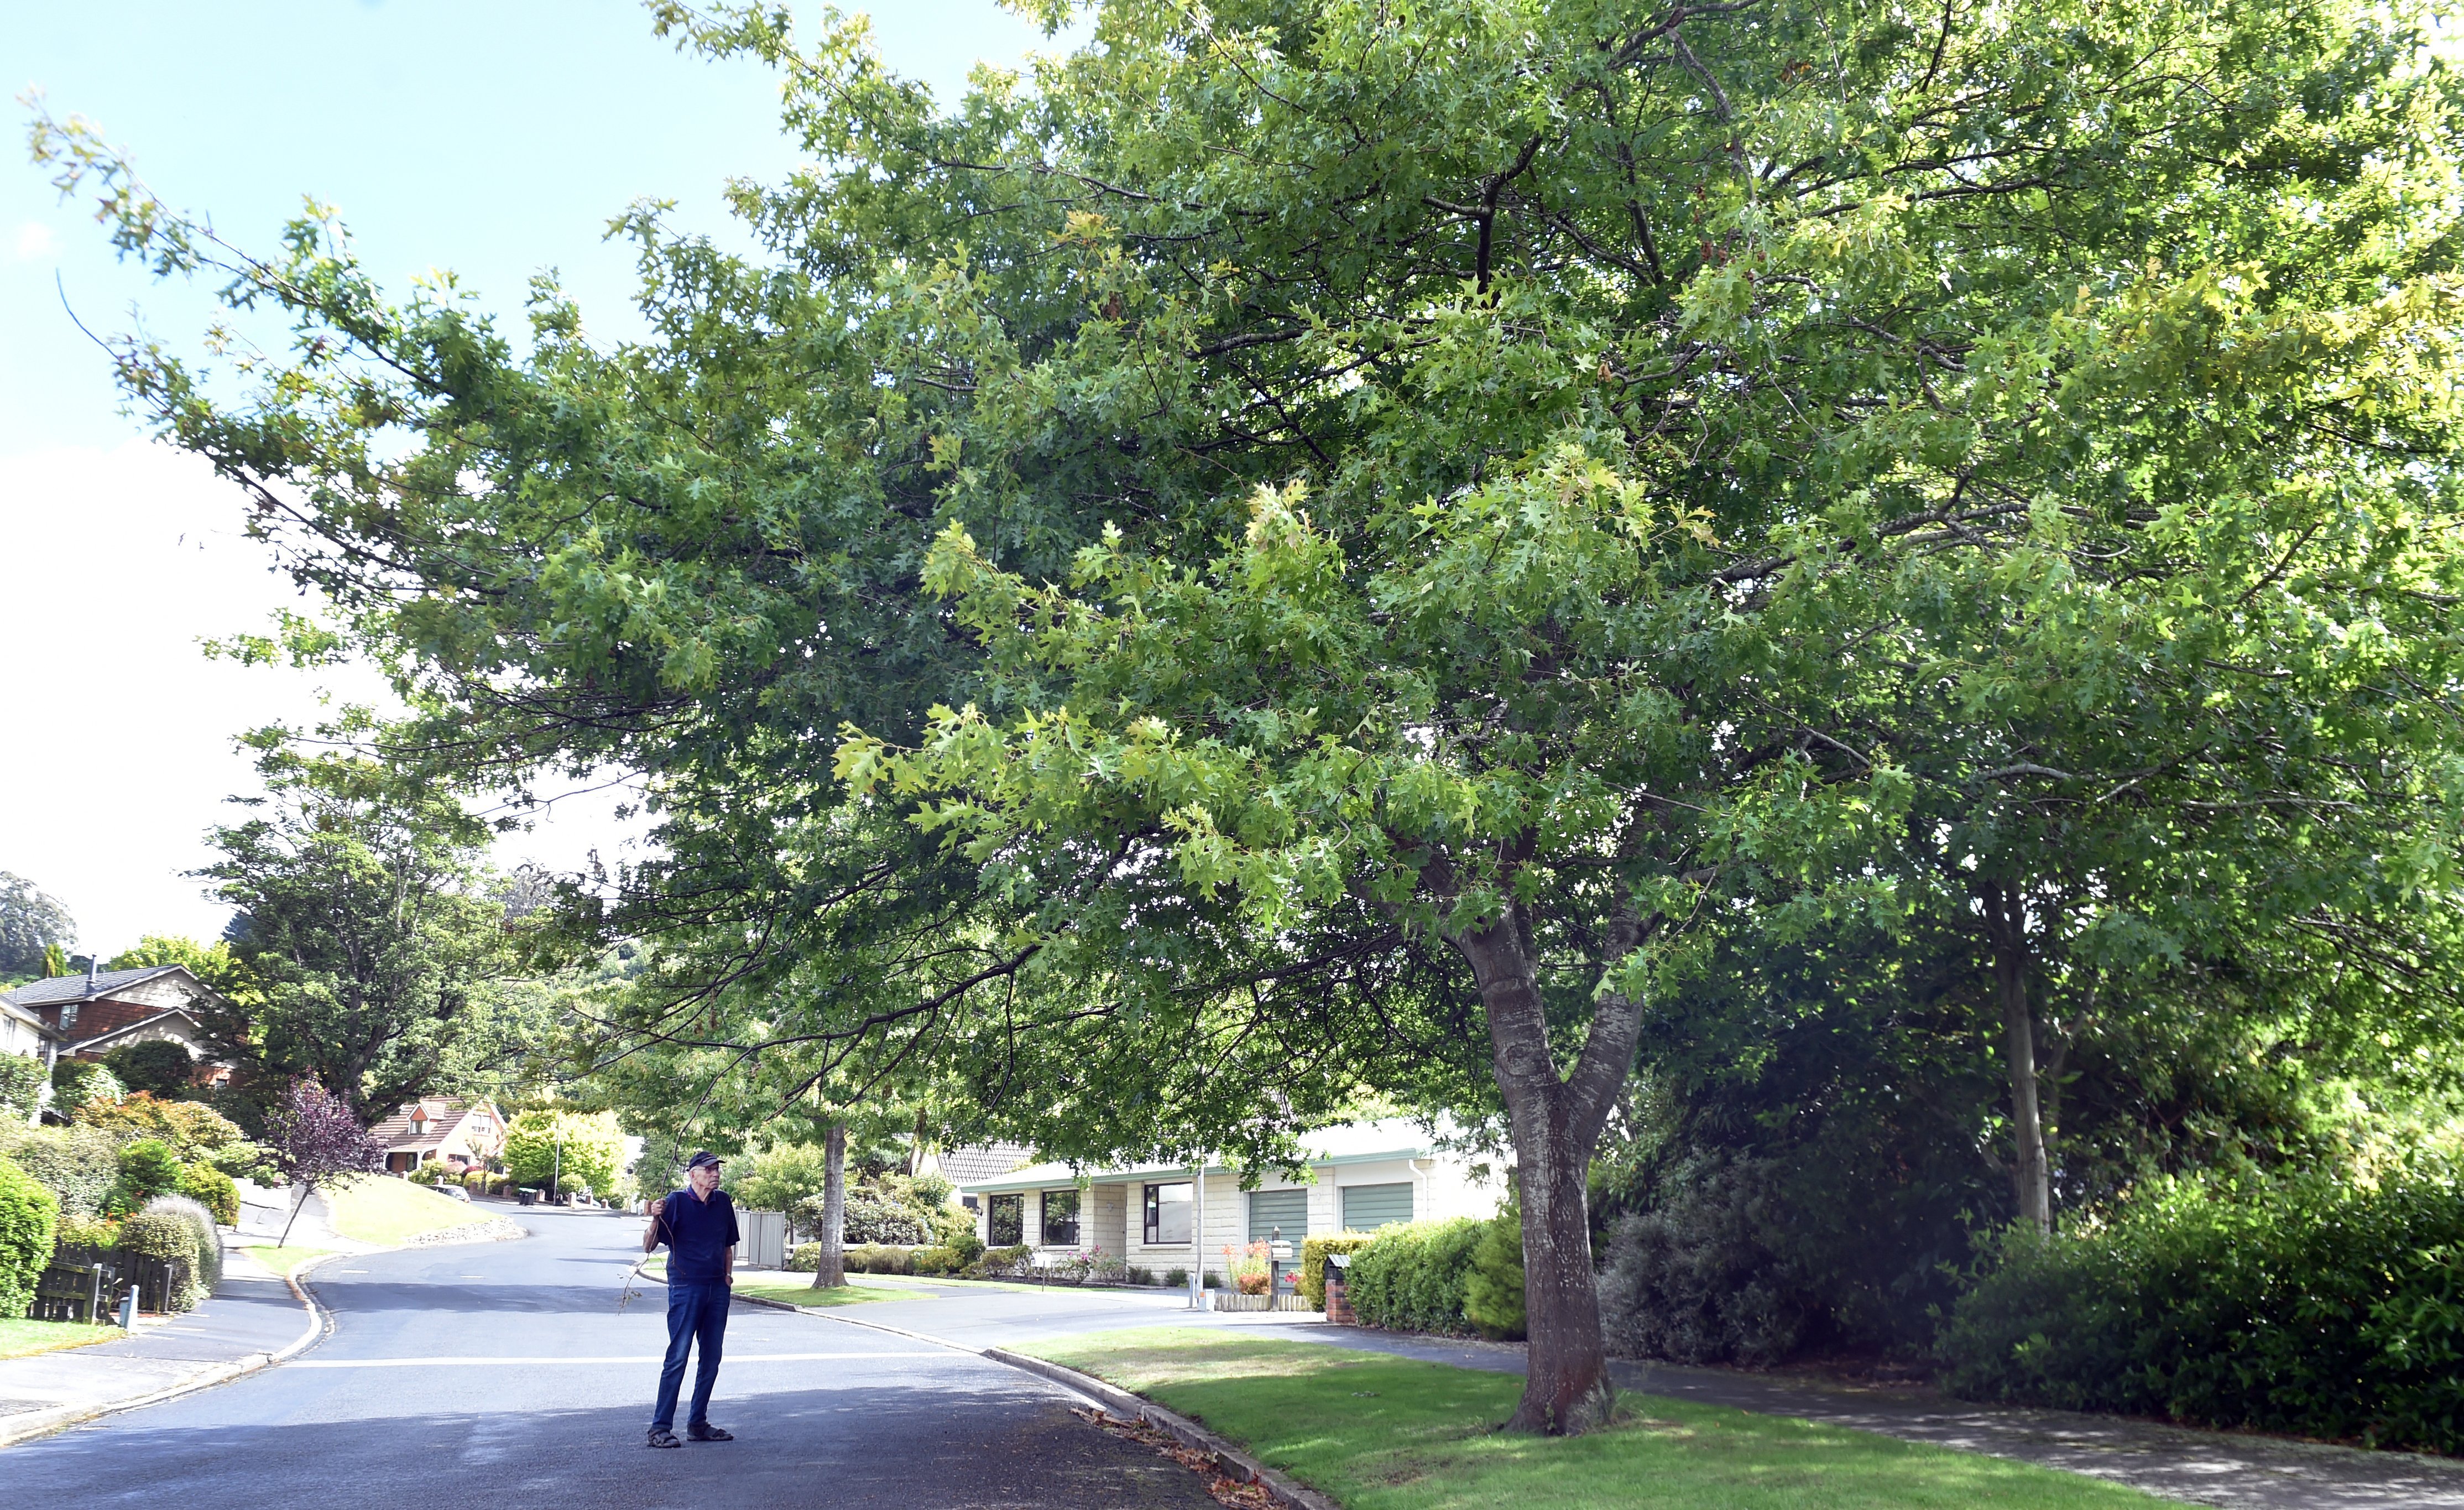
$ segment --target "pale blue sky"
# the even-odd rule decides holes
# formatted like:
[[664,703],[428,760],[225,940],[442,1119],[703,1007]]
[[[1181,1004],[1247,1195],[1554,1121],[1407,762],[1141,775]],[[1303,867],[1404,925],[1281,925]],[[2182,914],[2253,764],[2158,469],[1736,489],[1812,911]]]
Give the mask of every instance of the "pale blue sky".
[[[0,0],[0,81],[99,122],[166,202],[210,212],[218,229],[244,244],[266,244],[306,193],[340,207],[370,269],[396,289],[431,265],[451,268],[495,309],[516,313],[533,273],[556,266],[602,337],[629,330],[630,262],[623,246],[602,242],[605,221],[639,196],[673,199],[685,227],[721,227],[720,184],[731,175],[774,176],[794,159],[775,129],[776,80],[758,65],[678,55],[628,0],[81,0],[76,4]],[[145,932],[211,933],[226,915],[179,874],[204,861],[200,833],[252,780],[230,738],[251,724],[314,718],[317,687],[304,677],[204,661],[197,639],[257,628],[292,592],[237,531],[237,499],[193,463],[143,442],[140,424],[120,414],[105,362],[62,311],[60,292],[96,329],[126,329],[134,303],[157,335],[188,344],[210,315],[206,290],[156,285],[115,260],[87,208],[61,204],[17,145],[0,159],[0,655],[8,708],[0,744],[0,868],[29,877],[70,905],[84,944],[112,953]],[[903,0],[871,9],[888,61],[951,100],[979,58],[1006,66],[1056,45],[988,0]],[[605,798],[576,800],[549,826],[500,845],[500,858],[568,864],[615,839]],[[22,144],[24,112],[10,107],[10,140]]]

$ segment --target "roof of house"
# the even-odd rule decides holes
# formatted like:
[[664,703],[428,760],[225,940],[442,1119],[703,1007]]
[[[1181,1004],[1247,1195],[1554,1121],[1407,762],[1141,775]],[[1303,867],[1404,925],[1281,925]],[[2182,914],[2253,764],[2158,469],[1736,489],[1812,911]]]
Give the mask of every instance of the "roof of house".
[[[1302,1135],[1306,1166],[1317,1167],[1364,1162],[1429,1157],[1437,1151],[1432,1136],[1419,1124],[1401,1118],[1339,1124]],[[1079,1170],[1062,1163],[1047,1163],[1011,1169],[1003,1174],[954,1180],[960,1189],[972,1193],[1005,1193],[1070,1184],[1083,1178],[1105,1182],[1137,1178],[1187,1178],[1191,1166],[1187,1163],[1149,1165]],[[1240,1172],[1231,1166],[1208,1163],[1208,1174]]]
[[941,1174],[956,1185],[998,1177],[1017,1168],[1031,1160],[1032,1150],[1026,1145],[1008,1143],[997,1143],[989,1144],[942,1150],[935,1156]]
[[92,975],[77,974],[48,978],[21,987],[1,998],[20,1007],[80,1002],[110,996],[118,991],[169,973],[187,973],[185,967],[174,964],[130,969],[103,971]]
[[[115,1040],[130,1037],[148,1028],[157,1028],[168,1019],[175,1019],[187,1024],[192,1031],[200,1031],[200,1026],[191,1014],[178,1008],[167,1008],[150,1016],[128,1022],[70,1045],[68,1053],[85,1053]],[[182,1047],[188,1047],[195,1057],[195,1046],[184,1043]]]
[[[417,1101],[402,1103],[395,1113],[370,1128],[370,1137],[390,1151],[436,1147],[451,1135],[472,1112],[480,1109],[454,1098],[425,1098]],[[411,1132],[412,1113],[425,1110],[425,1131],[415,1137]]]

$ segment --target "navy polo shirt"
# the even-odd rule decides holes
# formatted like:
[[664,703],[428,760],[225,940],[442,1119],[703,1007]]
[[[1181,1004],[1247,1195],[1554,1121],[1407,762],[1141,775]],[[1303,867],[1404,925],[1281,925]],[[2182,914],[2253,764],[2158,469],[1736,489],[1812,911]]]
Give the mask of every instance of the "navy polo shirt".
[[723,1190],[714,1190],[705,1203],[687,1188],[665,1196],[659,1218],[660,1233],[671,1251],[667,1274],[671,1282],[718,1282],[726,1277],[726,1254],[738,1242],[739,1233],[731,1197]]

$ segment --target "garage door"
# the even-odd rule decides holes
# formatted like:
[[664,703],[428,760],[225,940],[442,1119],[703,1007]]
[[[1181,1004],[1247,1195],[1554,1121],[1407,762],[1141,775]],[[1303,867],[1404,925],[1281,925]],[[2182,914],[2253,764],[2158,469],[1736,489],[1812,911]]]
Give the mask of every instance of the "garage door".
[[1355,1232],[1369,1232],[1389,1224],[1407,1222],[1413,1220],[1413,1186],[1408,1182],[1392,1184],[1351,1186],[1341,1189],[1341,1207],[1344,1230]]
[[1297,1246],[1307,1235],[1307,1189],[1297,1188],[1286,1190],[1264,1190],[1249,1192],[1249,1241],[1266,1241],[1274,1229],[1280,1228],[1285,1240]]

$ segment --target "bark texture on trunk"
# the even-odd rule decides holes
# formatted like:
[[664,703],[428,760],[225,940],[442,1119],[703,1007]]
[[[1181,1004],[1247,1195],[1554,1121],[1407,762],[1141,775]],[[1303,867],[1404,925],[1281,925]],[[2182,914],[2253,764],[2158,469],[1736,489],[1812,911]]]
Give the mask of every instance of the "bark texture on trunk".
[[2049,1163],[2039,1094],[2033,1014],[2027,988],[2028,944],[2025,903],[2016,887],[1996,881],[1984,887],[1983,899],[1993,954],[1996,988],[2003,1021],[2006,1066],[2011,1086],[2015,1152],[2013,1172],[2015,1197],[2022,1218],[2043,1232],[2051,1232]]
[[[1591,1250],[1586,1184],[1589,1164],[1607,1113],[1625,1081],[1640,1032],[1640,1004],[1613,991],[1599,994],[1585,1049],[1572,1074],[1561,1079],[1551,1052],[1533,946],[1519,908],[1510,907],[1488,926],[1452,938],[1468,961],[1481,989],[1491,1039],[1493,1073],[1506,1101],[1520,1181],[1528,1338],[1527,1386],[1508,1430],[1573,1435],[1605,1423],[1614,1406]],[[1610,964],[1623,959],[1639,938],[1639,926],[1627,918],[1613,931]]]
[[813,1286],[817,1289],[839,1287],[845,1283],[844,1214],[846,1129],[842,1123],[830,1123],[825,1138],[825,1158],[823,1228],[820,1236],[820,1252]]

